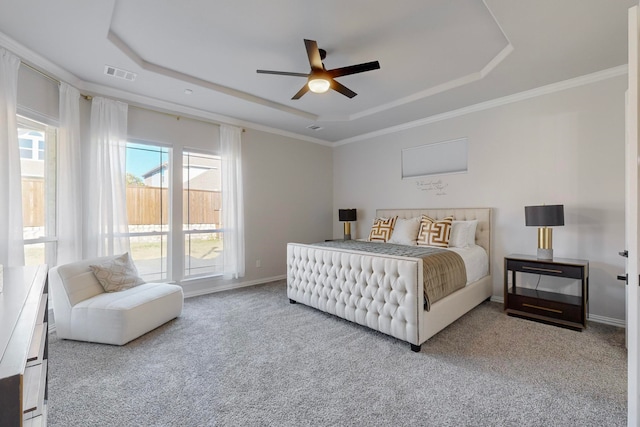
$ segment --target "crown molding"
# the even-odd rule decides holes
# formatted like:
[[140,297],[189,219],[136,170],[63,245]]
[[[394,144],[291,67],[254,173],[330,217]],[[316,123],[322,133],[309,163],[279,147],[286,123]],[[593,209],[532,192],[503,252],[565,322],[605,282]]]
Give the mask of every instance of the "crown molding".
[[109,30],[107,38],[115,47],[137,64],[140,68],[154,73],[185,82],[250,102],[271,108],[312,121],[318,120],[318,116],[298,109],[263,98],[235,89],[206,80],[184,73],[146,61],[117,35],[113,31]]
[[336,142],[334,146],[339,146],[398,132],[457,117],[510,104],[513,103],[586,85],[628,74],[626,64],[601,71],[555,83],[484,102],[428,117],[414,121],[345,139]]
[[[264,132],[314,143],[326,146],[334,146],[331,142],[316,138],[233,118],[207,111],[181,105],[108,87],[85,81],[17,42],[0,31],[0,46],[10,51],[31,66],[53,79],[70,84],[80,90],[96,96],[107,96],[115,98],[141,108],[154,109],[158,111],[173,114],[180,114],[191,118],[208,121],[217,124],[230,124]],[[55,122],[54,118],[46,118],[48,123]]]
[[78,77],[38,54],[22,45],[5,34],[0,31],[0,47],[3,47],[10,51],[20,58],[20,60],[37,69],[45,71],[47,75],[53,79],[66,82],[73,86],[78,86],[83,82]]
[[[359,119],[413,102],[478,81],[483,79],[514,50],[512,44],[508,44],[479,71],[454,79],[408,96],[374,108],[350,115],[345,121],[350,121]],[[327,121],[325,117],[320,116],[318,122]]]
[[[17,42],[0,31],[0,45],[18,56],[23,61],[59,81],[63,81],[83,91],[87,91],[93,95],[114,97],[138,107],[152,109],[171,114],[180,114],[185,116],[218,124],[230,124],[264,132],[314,143],[330,147],[335,147],[376,137],[394,133],[461,116],[573,88],[594,83],[627,74],[627,64],[605,70],[574,78],[469,106],[417,120],[333,142],[229,117],[211,112],[124,91],[84,81],[61,67]],[[483,68],[483,72],[488,73],[505,57],[510,53],[512,48],[510,44],[502,52]]]

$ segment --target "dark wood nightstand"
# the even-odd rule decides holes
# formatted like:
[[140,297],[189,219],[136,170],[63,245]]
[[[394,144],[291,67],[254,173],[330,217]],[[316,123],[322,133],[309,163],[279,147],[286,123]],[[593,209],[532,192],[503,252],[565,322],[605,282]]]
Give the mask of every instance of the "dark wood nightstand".
[[[504,257],[504,310],[508,315],[520,317],[580,331],[586,328],[588,297],[589,271],[589,262],[585,260],[558,258],[551,260],[539,260],[534,256],[515,254]],[[517,272],[576,279],[581,280],[581,295],[570,295],[547,291],[541,291],[517,286],[516,277]],[[509,272],[511,272],[511,287],[508,283]]]

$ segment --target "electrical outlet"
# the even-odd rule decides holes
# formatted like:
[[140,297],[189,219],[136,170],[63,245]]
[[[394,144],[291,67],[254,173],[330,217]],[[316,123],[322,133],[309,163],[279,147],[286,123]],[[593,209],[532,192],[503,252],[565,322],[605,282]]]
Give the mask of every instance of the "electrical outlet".
[[261,260],[259,259],[257,260],[256,261],[256,268],[260,268],[261,266]]

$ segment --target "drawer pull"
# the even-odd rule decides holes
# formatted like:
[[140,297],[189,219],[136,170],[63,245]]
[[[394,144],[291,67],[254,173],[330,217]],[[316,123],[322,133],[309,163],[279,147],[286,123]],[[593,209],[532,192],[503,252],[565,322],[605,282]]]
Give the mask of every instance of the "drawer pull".
[[560,314],[562,314],[562,311],[560,310],[543,307],[526,303],[524,303],[521,305],[528,307],[543,310]]
[[530,270],[537,271],[554,273],[561,274],[564,272],[561,270],[548,269],[535,267],[523,266],[522,269],[525,270]]

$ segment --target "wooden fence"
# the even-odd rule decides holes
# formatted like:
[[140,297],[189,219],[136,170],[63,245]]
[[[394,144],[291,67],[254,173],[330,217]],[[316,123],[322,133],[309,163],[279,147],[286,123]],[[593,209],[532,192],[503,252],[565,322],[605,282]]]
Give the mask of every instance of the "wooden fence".
[[23,227],[43,227],[45,223],[45,203],[44,180],[41,178],[22,178],[23,222]]
[[[128,220],[130,225],[139,225],[168,223],[168,189],[155,187],[141,186],[128,186],[126,195]],[[183,192],[183,222],[191,224],[220,224],[221,195],[219,191],[189,190]]]
[[[126,190],[128,220],[130,225],[154,225],[168,223],[168,189],[155,187],[141,186],[128,186]],[[221,195],[220,191],[189,190],[183,192],[183,222],[191,224],[214,224],[221,226]],[[23,202],[23,217],[24,227],[42,227],[45,223],[45,200],[44,181],[40,178],[22,178]]]

